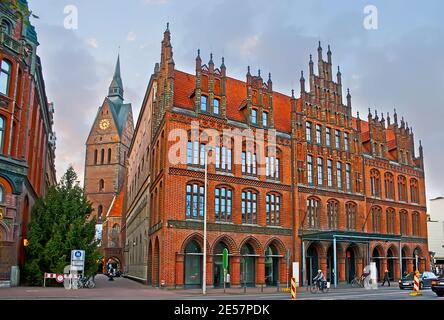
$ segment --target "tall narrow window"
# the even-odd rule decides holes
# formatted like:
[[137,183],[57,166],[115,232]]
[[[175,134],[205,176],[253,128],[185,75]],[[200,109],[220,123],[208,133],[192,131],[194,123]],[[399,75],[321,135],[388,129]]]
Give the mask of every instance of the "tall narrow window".
[[349,137],[349,133],[345,132],[344,135],[344,143],[345,151],[350,151],[350,144]]
[[8,96],[10,84],[11,76],[11,63],[6,60],[2,60],[0,66],[0,93],[4,95]]
[[191,184],[187,184],[186,189],[186,218],[191,219],[195,219],[202,220],[204,215],[204,188],[201,184],[193,183]]
[[215,204],[214,208],[216,221],[231,222],[232,204],[232,192],[229,188],[221,187],[215,189]]
[[311,143],[311,131],[312,127],[311,122],[306,122],[306,141],[309,143]]
[[266,221],[267,225],[280,225],[280,211],[281,201],[280,196],[272,193],[266,195]]
[[333,167],[332,169],[333,164],[332,160],[328,159],[327,162],[327,177],[328,187],[331,188],[333,187]]
[[256,154],[254,154],[250,152],[242,152],[242,174],[247,175],[257,175],[257,169]]
[[326,146],[331,147],[331,128],[327,127],[326,128]]
[[386,230],[387,234],[394,234],[394,227],[395,217],[395,213],[394,209],[390,208],[388,208],[386,212]]
[[213,113],[217,115],[219,115],[220,111],[220,101],[218,99],[214,99],[213,102]]
[[398,200],[401,201],[407,202],[407,187],[406,178],[403,176],[398,176]]
[[262,114],[262,118],[263,126],[264,128],[268,127],[268,114],[267,112],[263,112]]
[[340,132],[339,130],[335,130],[335,143],[336,149],[338,149],[339,150],[341,145],[340,142]]
[[246,224],[256,224],[257,222],[257,193],[256,193],[252,191],[245,191],[243,192],[242,193],[242,222]]
[[415,179],[411,179],[410,182],[411,201],[413,203],[419,203],[419,198],[418,181]]
[[111,162],[111,154],[112,156],[111,152],[111,148],[109,148],[108,151],[108,164],[112,163]]
[[318,158],[317,161],[317,181],[319,186],[323,186],[323,160],[322,158]]
[[187,148],[187,163],[189,166],[200,167],[204,167],[205,158],[205,144],[201,143],[197,141],[188,141]]
[[347,203],[346,204],[346,229],[349,230],[356,230],[356,204],[351,202]]
[[253,124],[257,124],[257,111],[256,109],[252,109],[251,112],[251,123]]
[[318,229],[319,227],[319,217],[320,203],[317,199],[313,198],[309,198],[308,200],[307,198],[307,216],[306,214],[307,224],[308,228]]
[[278,158],[274,157],[268,157],[267,155],[266,160],[266,177],[269,179],[279,180],[280,162],[280,161]]
[[379,171],[375,169],[372,169],[370,172],[370,183],[371,195],[374,197],[380,197],[380,187],[381,189],[380,175]]
[[404,210],[400,212],[400,231],[401,235],[406,235],[407,233],[407,215],[408,215],[406,211]]
[[220,147],[216,147],[216,169],[217,171],[230,172],[232,171],[232,152],[231,148],[228,148],[224,146]]
[[320,125],[316,125],[316,142],[317,144],[321,144],[321,143],[322,127]]
[[96,150],[98,149],[94,150],[94,164],[97,164],[98,156],[98,150]]
[[312,185],[313,183],[313,157],[311,155],[307,155],[307,180],[308,184]]
[[104,180],[102,179],[100,179],[99,184],[99,190],[100,192],[104,191],[104,185],[105,187],[104,183]]
[[201,103],[200,110],[204,112],[207,112],[207,97],[203,95],[201,97]]
[[372,214],[372,231],[375,233],[380,233],[381,229],[381,208],[377,207],[373,207],[371,210]]
[[417,212],[413,212],[412,217],[412,235],[414,236],[418,236],[420,235],[419,228],[419,213]]
[[338,227],[339,206],[339,202],[335,201],[332,200],[327,203],[327,209],[328,225],[328,229],[332,230],[336,230]]
[[342,190],[343,189],[342,180],[342,164],[341,162],[337,162],[336,165],[336,170],[337,186],[338,190]]
[[98,222],[101,222],[102,220],[103,210],[103,206],[101,205],[98,206],[97,214]]
[[104,164],[104,157],[105,157],[104,153],[104,149],[101,149],[101,164]]
[[351,192],[351,166],[348,162],[346,165],[346,188],[347,192]]
[[2,117],[0,117],[0,154],[4,153],[3,152],[4,141],[5,135],[5,119]]
[[394,200],[394,178],[392,174],[388,172],[387,171],[384,175],[385,193],[387,199]]

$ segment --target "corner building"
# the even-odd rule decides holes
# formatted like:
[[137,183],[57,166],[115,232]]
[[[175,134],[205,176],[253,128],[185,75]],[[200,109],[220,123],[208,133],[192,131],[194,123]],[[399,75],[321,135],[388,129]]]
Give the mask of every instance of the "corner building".
[[[404,122],[385,125],[385,121],[373,117],[366,122],[352,116],[350,93],[343,104],[340,71],[336,83],[332,79],[331,51],[326,62],[322,58],[322,50],[319,45],[318,75],[314,74],[313,63],[310,59],[310,91],[305,92],[305,78],[301,76],[301,97],[287,96],[273,90],[271,73],[263,80],[260,70],[254,76],[249,68],[244,82],[228,77],[224,60],[216,67],[211,53],[208,64],[204,64],[198,51],[194,76],[175,69],[170,31],[167,26],[161,46],[161,60],[156,66],[148,87],[144,104],[134,136],[138,138],[138,128],[150,124],[150,145],[143,147],[128,165],[127,208],[133,211],[142,191],[146,199],[141,205],[148,219],[147,248],[140,253],[147,264],[146,283],[154,286],[182,288],[202,285],[205,152],[210,145],[214,150],[208,153],[207,224],[207,286],[223,286],[222,250],[228,248],[230,286],[275,286],[286,283],[291,269],[286,260],[300,262],[301,279],[306,283],[314,276],[313,271],[320,268],[331,278],[334,263],[331,252],[336,251],[337,281],[345,281],[361,273],[364,266],[373,260],[381,271],[387,266],[397,279],[401,270],[413,270],[413,254],[419,255],[419,268],[428,268],[425,220],[425,198],[422,154],[415,159],[412,132]],[[386,197],[384,177],[387,172],[394,176],[390,199]],[[205,128],[221,135],[228,130],[233,134],[218,141]],[[185,145],[177,152],[179,136],[185,132]],[[182,157],[177,165],[171,154]],[[379,171],[379,180],[374,180],[374,170]],[[142,142],[132,141],[133,150]],[[406,183],[399,190],[398,180]],[[399,200],[398,192],[408,196]],[[139,237],[142,243],[145,238],[142,233]]]

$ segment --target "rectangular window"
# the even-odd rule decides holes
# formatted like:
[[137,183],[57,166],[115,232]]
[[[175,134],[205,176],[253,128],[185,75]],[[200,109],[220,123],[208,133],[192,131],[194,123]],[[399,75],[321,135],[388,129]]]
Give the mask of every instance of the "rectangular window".
[[311,143],[311,122],[306,122],[306,139],[307,143]]
[[266,221],[267,225],[279,225],[280,223],[280,196],[272,194],[267,194],[266,197]]
[[308,184],[312,185],[313,183],[313,157],[311,155],[307,155],[307,178]]
[[244,191],[246,192],[242,192],[242,221],[243,223],[252,224],[256,224],[257,222],[256,217],[257,219],[257,194],[252,192],[253,191]]
[[232,222],[231,221],[231,217],[232,207],[231,209],[232,201],[232,191],[228,189],[224,188],[216,188],[215,191],[215,208],[214,206],[215,213],[215,217],[216,221]]
[[279,159],[277,159],[274,157],[266,157],[266,177],[270,179],[273,179],[278,180],[279,178],[279,169],[280,171],[279,164]]
[[217,115],[220,113],[220,101],[218,99],[214,99],[213,102],[213,113]]
[[318,158],[317,161],[317,176],[318,184],[319,186],[323,186],[323,160],[322,158]]
[[327,162],[327,169],[328,187],[331,188],[333,187],[333,173],[332,164],[332,160],[328,159]]
[[344,141],[345,151],[350,151],[349,136],[349,134],[348,133],[344,133]]
[[8,62],[4,60],[1,61],[0,72],[0,93],[4,95],[8,95],[10,83],[11,73],[11,64]]
[[336,166],[337,176],[337,186],[338,190],[342,190],[342,163],[338,162],[337,162]]
[[263,126],[264,128],[268,127],[268,114],[267,112],[263,112],[262,114],[262,118]]
[[201,105],[200,110],[204,112],[207,112],[207,97],[203,95],[201,97]]
[[321,143],[322,127],[320,125],[316,125],[316,142],[317,144],[321,144]]
[[331,128],[327,127],[326,130],[326,145],[329,147],[331,147]]
[[252,124],[257,124],[257,110],[253,109],[252,108],[251,115],[251,120]]
[[340,132],[339,130],[335,130],[335,141],[336,149],[340,150],[338,149],[340,149]]
[[256,175],[257,173],[256,154],[252,154],[251,152],[242,152],[242,174],[247,175]]
[[346,188],[349,193],[351,190],[351,165],[347,163],[346,166]]

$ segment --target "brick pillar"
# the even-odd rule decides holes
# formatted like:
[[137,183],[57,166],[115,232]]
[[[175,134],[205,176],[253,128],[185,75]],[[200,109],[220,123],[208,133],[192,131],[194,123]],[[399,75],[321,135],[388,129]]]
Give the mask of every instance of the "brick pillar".
[[175,276],[175,281],[174,285],[179,287],[183,287],[184,283],[184,255],[177,253],[176,252],[176,257]]
[[327,275],[327,257],[325,256],[320,256],[319,259],[319,266],[325,276]]
[[339,273],[338,276],[338,282],[345,282],[346,280],[345,259],[345,255],[338,255],[338,262],[337,260]]
[[287,266],[285,258],[279,258],[279,281],[281,286],[285,284],[286,287],[287,283],[287,272],[288,274],[288,283],[290,284],[291,275],[291,271],[287,269]]
[[400,269],[399,256],[397,259],[393,259],[394,263],[393,261],[394,271],[394,275],[395,279],[394,280],[400,279],[401,278],[400,275]]
[[414,264],[412,259],[408,259],[407,262],[407,272],[409,273],[415,271],[413,270],[414,268]]
[[231,271],[231,285],[234,286],[239,286],[240,284],[240,257],[238,256],[233,256],[231,260],[232,260]]
[[265,283],[265,257],[261,256],[259,258],[258,256],[256,260],[257,262],[256,283],[258,285],[266,284]]
[[207,286],[213,285],[213,256],[211,255],[207,255],[206,262],[206,266],[207,270],[206,271],[206,282]]
[[363,272],[364,267],[363,264],[363,258],[356,258],[356,262],[355,269],[356,276],[360,276]]

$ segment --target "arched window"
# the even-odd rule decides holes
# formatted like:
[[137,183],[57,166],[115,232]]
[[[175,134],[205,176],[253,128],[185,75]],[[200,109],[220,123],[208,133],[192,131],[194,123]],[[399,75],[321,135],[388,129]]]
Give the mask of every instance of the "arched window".
[[5,120],[4,118],[0,116],[0,154],[4,153],[3,152],[4,141],[5,135]]
[[101,164],[104,164],[104,149],[101,149]]
[[393,234],[395,233],[394,229],[395,219],[395,213],[394,209],[390,208],[389,207],[386,211],[386,230],[387,234]]
[[280,217],[281,203],[281,199],[280,195],[272,193],[270,193],[266,195],[266,221],[267,225],[280,225]]
[[12,26],[10,22],[5,19],[3,19],[1,23],[1,28],[0,32],[1,31],[9,35],[11,35],[12,31]]
[[418,181],[415,179],[411,179],[410,182],[411,200],[412,203],[419,203],[419,198]]
[[333,200],[329,200],[327,204],[327,211],[328,225],[328,229],[332,230],[336,230],[338,227],[339,206],[338,202],[334,200]]
[[381,231],[381,208],[379,207],[374,207],[371,209],[372,215],[372,231],[375,233],[380,233]]
[[199,183],[191,183],[186,185],[186,218],[191,219],[195,219],[202,220],[204,216],[204,186]]
[[374,197],[380,197],[381,182],[380,181],[380,174],[378,170],[374,169],[373,168],[370,172],[370,181],[371,195]]
[[104,190],[105,184],[103,179],[100,179],[99,182],[99,191],[102,192]]
[[389,199],[394,200],[395,193],[394,190],[394,178],[392,174],[388,172],[387,171],[384,175],[385,193],[386,198]]
[[419,219],[419,213],[417,212],[413,212],[412,217],[412,235],[415,236],[420,236]]
[[0,64],[0,93],[4,95],[8,96],[10,84],[11,76],[11,72],[12,66],[10,62],[6,60],[2,60]]
[[257,222],[257,194],[255,191],[251,190],[247,190],[242,192],[242,223],[249,224],[256,224]]
[[112,152],[110,147],[108,150],[108,164],[111,163],[111,158]]
[[215,202],[214,206],[215,216],[216,221],[231,222],[232,212],[232,190],[225,187],[219,187],[215,189]]
[[98,158],[98,153],[97,149],[95,150],[94,151],[94,163],[96,166]]
[[346,229],[349,230],[356,230],[356,215],[357,207],[355,203],[350,202],[346,204]]
[[3,203],[5,200],[5,189],[0,183],[0,203]]
[[406,235],[407,233],[407,217],[408,213],[404,210],[403,209],[400,213],[400,231],[401,235]]
[[319,221],[320,201],[315,198],[311,198],[307,199],[307,213],[306,217],[307,221],[307,227],[309,228],[318,229],[319,227]]
[[103,210],[103,206],[101,205],[98,206],[97,214],[98,222],[101,222],[102,220]]
[[398,175],[398,195],[399,199],[397,200],[407,202],[407,186],[406,179],[404,176],[400,175],[399,177]]

